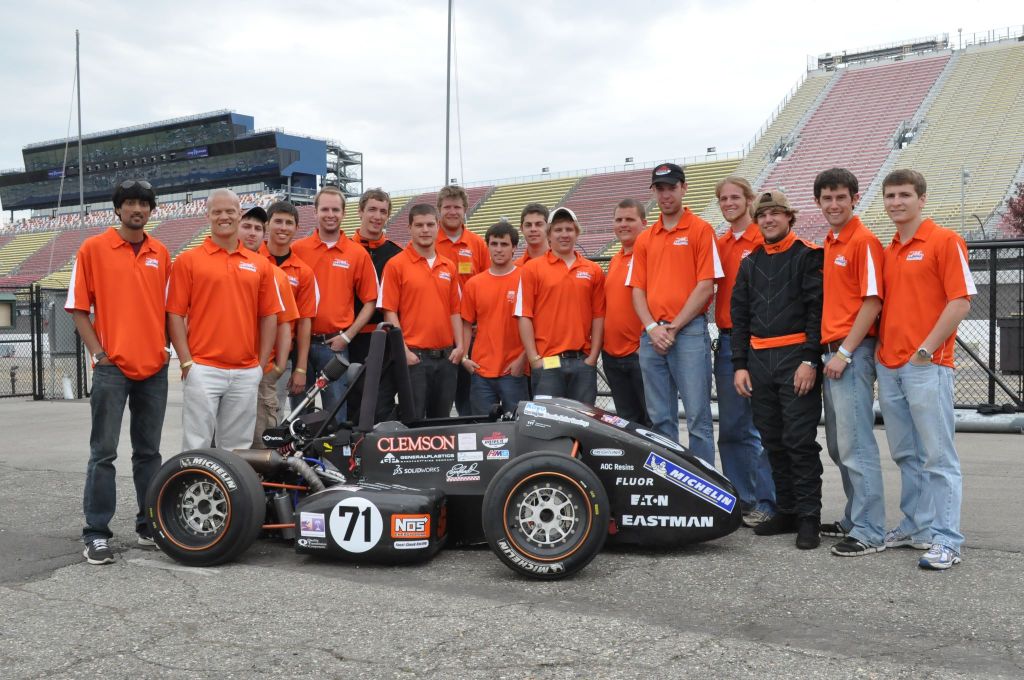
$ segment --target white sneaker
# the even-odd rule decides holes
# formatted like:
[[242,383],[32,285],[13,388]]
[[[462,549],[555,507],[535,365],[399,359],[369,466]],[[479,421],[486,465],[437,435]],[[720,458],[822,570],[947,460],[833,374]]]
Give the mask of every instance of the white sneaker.
[[949,547],[938,544],[934,544],[930,548],[919,560],[919,566],[922,568],[938,570],[944,570],[962,562],[959,553]]

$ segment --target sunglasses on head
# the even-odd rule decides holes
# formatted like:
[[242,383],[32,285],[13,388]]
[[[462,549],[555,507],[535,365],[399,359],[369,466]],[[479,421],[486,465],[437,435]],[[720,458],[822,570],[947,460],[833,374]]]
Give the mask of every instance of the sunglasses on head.
[[152,185],[148,182],[144,180],[126,180],[120,184],[120,189],[128,190],[138,186],[146,190],[152,190]]

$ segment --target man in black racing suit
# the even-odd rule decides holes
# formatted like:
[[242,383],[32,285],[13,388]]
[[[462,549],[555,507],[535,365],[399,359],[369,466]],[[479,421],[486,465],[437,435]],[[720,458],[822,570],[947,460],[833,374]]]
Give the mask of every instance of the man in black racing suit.
[[816,435],[822,407],[820,328],[823,295],[822,280],[823,252],[820,247],[797,238],[792,228],[796,215],[784,194],[778,190],[761,192],[751,208],[766,242],[742,261],[732,296],[734,386],[740,395],[751,398],[753,419],[768,455],[776,488],[778,514],[754,529],[761,536],[797,532],[796,547],[809,550],[819,545],[822,465]]

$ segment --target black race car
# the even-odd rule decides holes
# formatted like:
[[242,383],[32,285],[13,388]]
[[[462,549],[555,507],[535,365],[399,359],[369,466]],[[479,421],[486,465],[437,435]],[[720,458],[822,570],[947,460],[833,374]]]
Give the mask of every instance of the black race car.
[[[374,330],[366,365],[331,362],[283,424],[264,433],[265,450],[199,450],[182,453],[167,461],[153,480],[147,495],[147,514],[157,545],[172,558],[187,565],[210,566],[237,558],[261,533],[293,540],[297,552],[343,560],[393,564],[428,560],[443,546],[487,542],[498,557],[514,571],[540,579],[556,579],[575,573],[589,563],[605,544],[670,547],[722,537],[739,528],[741,516],[734,487],[722,474],[687,452],[680,444],[611,413],[567,399],[540,398],[519,403],[514,413],[414,421],[411,415],[412,391],[399,328]],[[347,374],[349,391],[359,382],[364,386],[361,413],[338,429],[332,426],[334,412],[302,413],[328,382]],[[383,370],[391,370],[398,388],[398,420],[374,424],[373,412],[379,380]]]

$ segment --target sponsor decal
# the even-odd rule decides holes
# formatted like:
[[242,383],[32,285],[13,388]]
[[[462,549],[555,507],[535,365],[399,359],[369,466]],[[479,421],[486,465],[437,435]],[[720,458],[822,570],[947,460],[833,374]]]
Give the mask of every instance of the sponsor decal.
[[404,467],[401,465],[395,465],[393,472],[393,476],[438,473],[440,472],[440,466],[416,467]]
[[456,448],[456,437],[452,435],[423,435],[415,436],[382,437],[377,442],[378,451],[385,452],[441,451],[450,451]]
[[297,546],[308,549],[317,549],[322,550],[327,548],[327,541],[320,538],[312,537],[305,538],[299,538],[297,541]]
[[429,540],[396,540],[393,544],[395,549],[423,549],[429,547]]
[[834,260],[834,264],[838,266],[846,267],[848,263],[844,255],[840,254]]
[[688,246],[688,237],[684,236],[678,237],[673,241],[673,246]]
[[486,456],[487,460],[508,460],[510,456],[510,450],[506,449],[500,450],[488,450]]
[[145,266],[153,268],[159,268],[159,260],[155,258],[147,257],[144,262]]
[[476,433],[471,432],[469,433],[458,433],[458,450],[477,450],[476,437]]
[[435,464],[454,461],[456,456],[455,452],[446,452],[442,453],[404,453],[398,454],[396,463],[406,465],[414,463]]
[[591,280],[592,276],[590,272],[584,271],[578,271],[575,278],[582,279]]
[[533,427],[541,429],[551,428],[551,425],[537,421],[538,420],[531,419],[525,423],[529,427]]
[[556,413],[544,412],[546,413],[536,416],[538,417],[546,419],[579,426],[584,428],[589,427],[589,422],[583,419]]
[[381,513],[374,503],[365,497],[348,497],[338,502],[330,513],[329,526],[331,538],[342,550],[352,553],[363,553],[372,549],[380,540],[383,533],[384,523]]
[[318,537],[322,538],[326,536],[325,521],[325,516],[321,513],[300,512],[300,535],[306,537]]
[[657,168],[654,172],[655,175],[660,176],[669,174],[671,172],[671,168],[666,165],[662,165]]
[[669,495],[637,494],[630,494],[630,504],[634,506],[660,506],[664,507],[668,506]]
[[685,452],[684,448],[676,442],[662,435],[642,428],[637,428],[636,433],[655,442],[660,444],[665,447],[679,452]]
[[424,539],[430,537],[430,514],[393,514],[391,517],[391,539]]
[[597,449],[592,449],[590,453],[592,456],[601,457],[620,457],[624,455],[624,450],[612,448],[599,448]]
[[542,416],[546,414],[547,410],[545,406],[530,402],[524,405],[523,412],[525,415],[534,416]]
[[621,525],[625,527],[632,526],[655,527],[688,528],[708,528],[713,527],[713,516],[651,516],[623,514]]
[[619,428],[625,428],[629,423],[629,421],[625,419],[612,414],[605,414],[599,417],[601,421]]
[[332,262],[332,267],[339,268],[348,269],[350,268],[350,264],[347,260],[335,258]]
[[399,462],[398,458],[389,452],[382,458],[382,462],[390,464],[396,464]]
[[462,463],[457,463],[446,472],[446,480],[450,482],[459,482],[480,481],[480,475],[477,462],[467,466]]
[[217,462],[207,458],[198,456],[181,458],[179,464],[181,468],[194,467],[204,468],[217,476],[229,490],[233,491],[237,489],[237,484],[231,475]]
[[645,463],[644,467],[668,481],[713,505],[728,512],[732,511],[736,503],[736,497],[719,487],[694,475],[683,468],[651,451]]
[[449,272],[445,271],[441,271],[438,275],[439,279],[447,281],[451,281],[451,275]]
[[492,449],[497,449],[506,445],[509,440],[508,436],[500,432],[493,432],[493,433],[481,439],[482,444],[486,447]]
[[602,462],[599,469],[613,471],[633,471],[635,467],[631,464],[623,463],[618,463]]
[[239,269],[251,272],[257,272],[257,267],[255,264],[248,262],[239,263]]
[[649,477],[616,477],[615,482],[615,486],[652,486],[654,482],[654,479]]
[[910,251],[907,255],[906,261],[920,261],[924,259],[924,252],[919,250]]
[[458,251],[459,256],[472,258],[473,254],[471,250],[467,248],[463,248]]
[[540,563],[527,559],[514,550],[505,539],[498,539],[497,544],[502,553],[517,566],[531,572],[541,574],[549,574],[564,573],[565,569],[564,565],[560,562],[546,563]]
[[483,461],[483,451],[460,451],[457,455],[457,460],[460,462],[466,462]]

